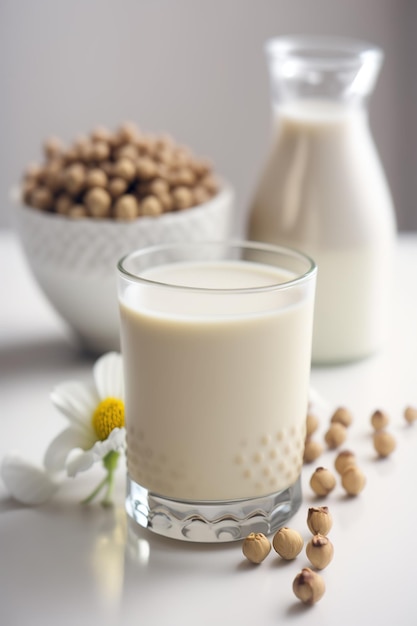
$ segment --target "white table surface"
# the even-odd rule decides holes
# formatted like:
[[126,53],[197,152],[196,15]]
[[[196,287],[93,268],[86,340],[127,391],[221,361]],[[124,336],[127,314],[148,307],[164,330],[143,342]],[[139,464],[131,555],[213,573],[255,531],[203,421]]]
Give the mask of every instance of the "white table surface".
[[[293,562],[284,562],[273,551],[262,565],[252,566],[242,557],[241,544],[195,545],[161,538],[144,529],[129,533],[124,510],[124,471],[120,469],[115,508],[106,511],[97,503],[85,508],[78,503],[102,476],[98,468],[69,480],[50,503],[29,509],[11,500],[0,480],[0,622],[1,626],[132,625],[170,624],[193,625],[245,625],[306,624],[310,626],[388,624],[417,625],[417,491],[417,424],[407,427],[402,413],[407,404],[417,405],[417,235],[400,236],[397,259],[394,316],[389,340],[380,354],[356,364],[312,370],[312,385],[332,406],[345,405],[353,411],[355,419],[344,447],[354,451],[367,477],[366,489],[358,498],[346,498],[339,482],[334,492],[323,500],[316,500],[307,484],[315,465],[332,468],[335,452],[325,452],[314,465],[303,467],[304,499],[300,510],[288,524],[310,539],[305,519],[309,506],[328,505],[335,521],[330,536],[336,550],[332,563],[322,572],[327,588],[324,598],[313,607],[304,607],[292,594],[292,580],[301,568],[309,565],[304,552]],[[49,402],[49,393],[54,385],[69,379],[88,380],[94,358],[81,355],[71,342],[69,333],[34,283],[13,233],[0,232],[0,458],[14,448],[38,462],[50,440],[66,423]],[[376,460],[371,441],[370,414],[377,408],[385,409],[391,417],[390,430],[397,438],[397,450],[386,460]],[[323,437],[328,421],[327,413],[322,416],[319,439]]]

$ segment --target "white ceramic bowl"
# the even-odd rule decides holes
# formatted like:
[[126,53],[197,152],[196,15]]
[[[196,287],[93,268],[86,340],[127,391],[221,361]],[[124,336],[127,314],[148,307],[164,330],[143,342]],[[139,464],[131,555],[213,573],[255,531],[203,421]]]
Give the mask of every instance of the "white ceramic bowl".
[[167,213],[155,218],[142,217],[132,222],[123,222],[112,220],[82,219],[76,220],[40,211],[18,204],[16,208],[16,227],[33,275],[55,309],[70,326],[84,349],[97,353],[119,349],[119,324],[117,295],[116,266],[119,259],[129,251],[157,243],[227,239],[231,233],[234,208],[234,190],[225,182],[219,193],[203,205],[178,212]]

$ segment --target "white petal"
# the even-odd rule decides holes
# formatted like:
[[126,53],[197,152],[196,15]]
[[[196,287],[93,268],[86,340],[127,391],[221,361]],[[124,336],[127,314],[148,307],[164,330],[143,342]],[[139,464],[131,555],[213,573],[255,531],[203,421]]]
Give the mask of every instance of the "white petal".
[[98,454],[99,458],[103,458],[107,453],[113,450],[116,451],[125,449],[126,441],[126,432],[125,428],[114,428],[109,435],[105,441],[99,441],[95,443],[92,449],[93,454]]
[[95,438],[92,433],[88,436],[83,432],[77,429],[71,427],[66,429],[53,439],[46,450],[44,458],[44,464],[47,470],[54,471],[64,470],[65,468],[67,458],[72,449],[79,448],[88,449],[94,444]]
[[26,460],[17,453],[11,453],[3,459],[1,470],[1,475],[6,487],[12,496],[17,500],[25,504],[34,505],[42,503],[48,500],[58,488],[59,484],[41,467],[33,464]]
[[122,399],[124,398],[123,371],[122,364],[122,358],[120,354],[115,352],[109,352],[97,360],[94,366],[93,373],[95,382],[100,399],[111,397]]
[[69,455],[67,459],[66,465],[67,473],[69,477],[74,477],[78,473],[82,471],[86,471],[88,469],[94,464],[94,457],[91,451],[91,449],[86,451],[79,448],[72,450]]
[[125,446],[125,438],[126,434],[124,428],[114,428],[106,440],[102,441],[98,441],[88,450],[84,451],[80,449],[71,451],[66,464],[67,472],[69,476],[74,476],[79,472],[90,468],[95,462],[100,461],[111,451],[123,450]]
[[100,401],[95,388],[93,385],[89,385],[75,381],[70,381],[58,385],[52,392],[50,396],[53,403],[68,419],[73,426],[88,434],[93,433],[92,416],[96,408]]

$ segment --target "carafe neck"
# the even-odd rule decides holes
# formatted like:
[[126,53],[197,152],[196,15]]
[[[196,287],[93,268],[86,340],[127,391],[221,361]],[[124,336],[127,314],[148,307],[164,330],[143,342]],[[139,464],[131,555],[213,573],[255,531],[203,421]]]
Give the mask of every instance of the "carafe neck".
[[273,109],[301,100],[323,100],[354,107],[364,107],[375,85],[383,59],[382,50],[374,46],[349,39],[328,37],[301,36],[277,38],[267,41],[265,49],[269,68]]

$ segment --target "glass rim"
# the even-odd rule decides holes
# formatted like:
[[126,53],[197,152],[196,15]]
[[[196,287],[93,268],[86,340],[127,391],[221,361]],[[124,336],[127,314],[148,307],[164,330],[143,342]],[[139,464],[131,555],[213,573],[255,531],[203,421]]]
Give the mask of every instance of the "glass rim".
[[[121,277],[135,283],[181,291],[198,293],[239,294],[264,293],[285,290],[307,282],[317,274],[317,266],[314,260],[306,254],[294,248],[290,247],[259,242],[235,239],[229,240],[204,240],[197,242],[172,242],[153,245],[134,250],[121,257],[117,264],[117,269]],[[202,246],[218,247],[250,250],[285,256],[306,263],[308,267],[305,272],[300,272],[294,277],[283,282],[269,284],[264,286],[231,288],[219,288],[203,287],[174,284],[167,282],[149,279],[127,270],[125,264],[129,259],[148,256],[160,252],[176,249],[201,250]],[[272,265],[266,261],[258,264],[279,268],[279,265]]]
[[347,37],[320,35],[289,35],[269,38],[265,44],[265,50],[270,59],[290,59],[294,62],[307,63],[322,67],[328,67],[339,66],[352,67],[371,58],[376,62],[382,62],[384,54],[381,48],[369,42]]

